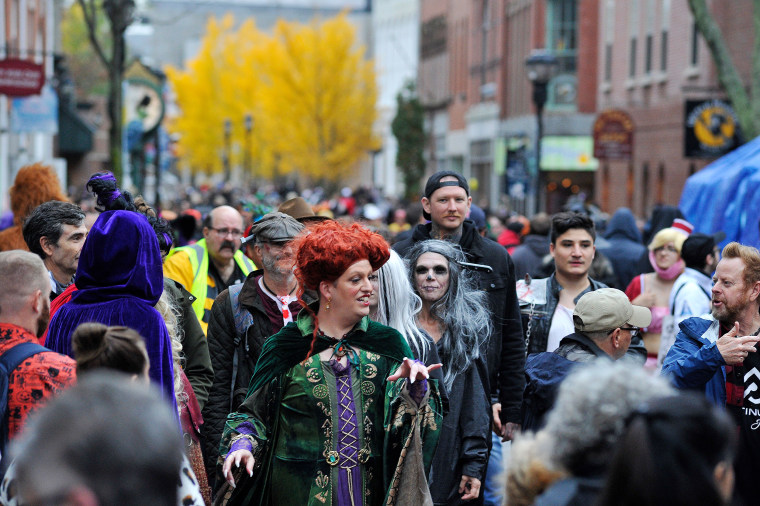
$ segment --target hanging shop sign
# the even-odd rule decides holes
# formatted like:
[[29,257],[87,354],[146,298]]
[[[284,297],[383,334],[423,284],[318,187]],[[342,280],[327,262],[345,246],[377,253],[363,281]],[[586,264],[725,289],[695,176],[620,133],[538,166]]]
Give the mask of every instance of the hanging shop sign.
[[740,145],[740,133],[738,119],[735,112],[730,104],[723,100],[686,100],[685,108],[684,156],[696,158],[713,158],[722,156]]
[[39,94],[45,81],[43,66],[30,61],[15,59],[0,60],[0,93],[12,97],[19,97]]
[[593,131],[593,154],[595,158],[607,160],[631,160],[633,151],[634,124],[630,115],[622,110],[607,110],[600,113],[594,124]]

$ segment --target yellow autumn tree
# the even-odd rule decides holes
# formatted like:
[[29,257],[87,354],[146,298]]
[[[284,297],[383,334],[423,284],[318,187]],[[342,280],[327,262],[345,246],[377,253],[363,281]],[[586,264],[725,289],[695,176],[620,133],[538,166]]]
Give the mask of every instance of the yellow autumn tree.
[[179,134],[178,154],[193,170],[211,173],[220,172],[223,168],[223,155],[226,147],[224,123],[229,120],[231,127],[229,144],[239,149],[230,149],[230,164],[240,164],[244,157],[243,148],[255,153],[260,150],[257,136],[245,140],[244,116],[248,114],[254,115],[254,106],[257,102],[257,90],[260,84],[260,77],[256,70],[257,65],[253,58],[254,49],[267,44],[268,39],[257,30],[252,20],[247,21],[236,31],[232,29],[234,21],[231,15],[219,21],[213,18],[209,20],[205,36],[197,57],[189,63],[185,71],[169,67],[165,70],[175,93],[180,114],[169,122],[170,132]]
[[[244,166],[244,160],[250,160],[254,174],[263,177],[294,172],[316,179],[337,180],[347,175],[367,152],[376,148],[378,144],[372,133],[375,111],[376,94],[374,67],[364,56],[364,49],[357,45],[354,29],[344,14],[330,19],[305,25],[280,21],[271,34],[264,34],[249,20],[233,31],[233,18],[225,17],[222,21],[210,20],[199,54],[185,70],[167,69],[167,74],[175,92],[181,113],[170,125],[171,130],[179,134],[180,157],[195,170],[218,172],[223,169],[222,156],[225,145],[223,122],[231,119],[231,164]],[[247,138],[243,118],[252,114],[255,124],[251,138]]]

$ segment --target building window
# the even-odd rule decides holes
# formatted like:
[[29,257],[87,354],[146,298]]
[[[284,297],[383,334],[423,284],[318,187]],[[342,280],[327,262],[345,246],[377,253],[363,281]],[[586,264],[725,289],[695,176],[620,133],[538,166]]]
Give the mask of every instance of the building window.
[[645,45],[646,43],[645,52],[645,73],[650,74],[652,69],[653,47],[653,37],[650,33],[646,37]]
[[612,71],[612,58],[613,46],[615,35],[615,0],[606,0],[604,15],[604,80],[607,82],[611,81]]
[[560,62],[560,72],[575,72],[576,68],[577,44],[577,0],[552,0],[548,2],[547,39],[547,47],[551,49]]
[[667,58],[668,46],[669,26],[671,14],[671,0],[662,0],[661,7],[661,39],[660,70],[664,73],[667,69]]
[[445,52],[447,45],[447,24],[445,16],[438,16],[423,23],[421,30],[421,58],[425,59],[439,54]]
[[608,82],[611,81],[612,71],[612,44],[605,44],[605,52],[604,56],[605,60],[604,65],[604,80]]
[[577,15],[577,0],[548,0],[547,5],[547,14],[546,47],[551,49],[559,64],[559,72],[549,89],[549,103],[551,107],[557,106],[566,109],[575,107],[576,99],[577,39],[578,20]]
[[642,186],[641,184],[642,191],[640,192],[641,202],[641,214],[646,213],[648,203],[647,198],[650,193],[649,188],[650,181],[649,180],[649,163],[644,161],[642,168]]
[[473,141],[470,146],[470,157],[471,163],[490,162],[492,155],[491,144],[491,140],[486,139],[486,140]]
[[438,171],[443,170],[447,170],[446,163],[447,158],[446,153],[446,134],[436,135],[434,140],[435,144],[435,157],[436,167]]
[[696,23],[692,23],[691,34],[691,41],[690,62],[691,66],[695,67],[698,65],[699,53],[699,33],[697,29]]
[[637,63],[638,39],[640,35],[641,25],[641,8],[640,4],[641,0],[629,0],[625,2],[628,8],[628,26],[629,48],[629,70],[628,74],[630,78],[635,77],[637,70]]
[[660,163],[658,168],[657,189],[656,193],[657,199],[657,203],[662,203],[664,200],[665,173],[665,165],[662,163]]
[[636,73],[636,67],[637,45],[637,39],[633,36],[630,41],[629,70],[629,77],[635,77]]

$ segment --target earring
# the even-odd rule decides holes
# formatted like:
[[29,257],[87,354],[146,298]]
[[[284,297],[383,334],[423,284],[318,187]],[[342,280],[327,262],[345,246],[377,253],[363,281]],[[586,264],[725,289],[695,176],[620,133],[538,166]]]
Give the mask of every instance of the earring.
[[330,308],[331,299],[332,298],[328,297],[325,307],[326,310],[329,310]]

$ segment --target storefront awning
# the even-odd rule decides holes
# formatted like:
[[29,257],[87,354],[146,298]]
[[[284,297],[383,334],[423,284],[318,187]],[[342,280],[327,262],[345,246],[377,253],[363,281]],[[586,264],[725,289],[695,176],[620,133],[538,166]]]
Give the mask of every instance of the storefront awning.
[[59,131],[58,142],[60,154],[64,156],[69,155],[83,155],[91,151],[93,147],[93,134],[94,130],[81,118],[73,111],[67,108],[63,107],[59,109]]

